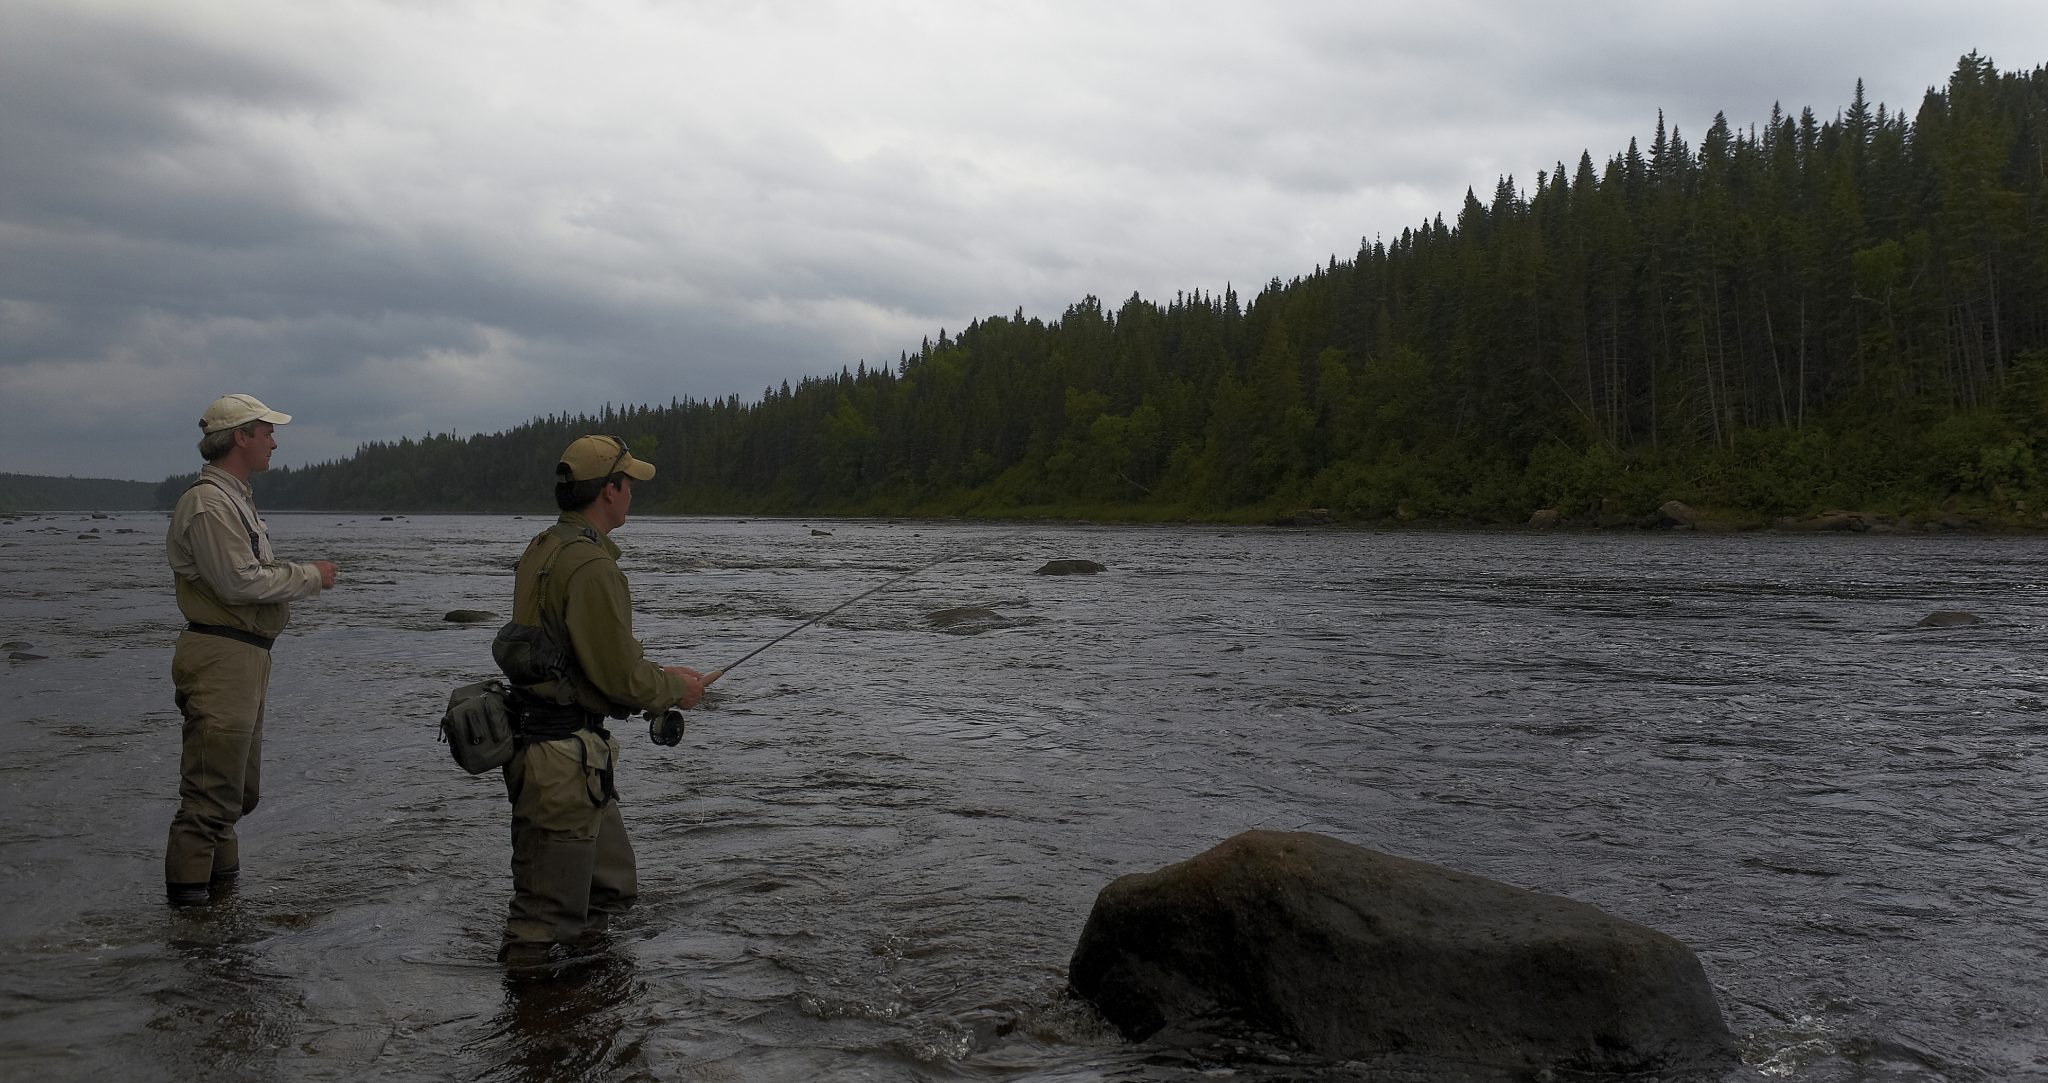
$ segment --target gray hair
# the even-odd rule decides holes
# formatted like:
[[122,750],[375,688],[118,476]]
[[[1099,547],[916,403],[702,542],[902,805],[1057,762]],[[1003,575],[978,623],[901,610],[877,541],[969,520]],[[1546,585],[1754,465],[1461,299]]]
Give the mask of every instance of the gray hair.
[[239,432],[247,433],[253,436],[256,422],[253,421],[237,427],[221,430],[203,435],[197,446],[202,459],[209,463],[217,461],[232,451],[235,446],[234,436]]

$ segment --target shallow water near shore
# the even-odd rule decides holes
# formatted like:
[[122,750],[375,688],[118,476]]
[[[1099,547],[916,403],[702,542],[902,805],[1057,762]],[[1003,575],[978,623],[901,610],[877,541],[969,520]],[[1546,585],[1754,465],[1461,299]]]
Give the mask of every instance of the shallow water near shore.
[[[2048,554],[2038,538],[1415,533],[814,520],[636,519],[616,533],[651,656],[709,670],[869,587],[947,554],[965,554],[886,589],[746,663],[720,682],[676,749],[650,745],[640,722],[621,722],[623,810],[639,856],[643,900],[597,959],[548,981],[510,985],[492,959],[509,885],[507,808],[498,780],[461,774],[434,735],[448,689],[488,675],[490,624],[445,623],[449,609],[510,610],[510,562],[546,518],[271,514],[280,553],[341,562],[342,587],[302,605],[274,656],[260,808],[241,825],[244,881],[212,907],[172,911],[161,902],[161,852],[175,798],[179,727],[167,671],[178,620],[162,555],[163,515],[49,515],[0,522],[0,640],[29,643],[0,672],[0,770],[13,816],[0,850],[0,1067],[8,1078],[51,1080],[1373,1080],[1371,1070],[1259,1049],[1179,1050],[1122,1042],[1063,994],[1066,962],[1097,891],[1115,877],[1185,859],[1246,828],[1306,830],[1582,901],[1676,936],[1698,951],[1754,1077],[1823,1081],[2048,1079]],[[1030,574],[1065,556],[1105,564],[1094,577]],[[1917,628],[1935,610],[1973,611],[1981,624]]]

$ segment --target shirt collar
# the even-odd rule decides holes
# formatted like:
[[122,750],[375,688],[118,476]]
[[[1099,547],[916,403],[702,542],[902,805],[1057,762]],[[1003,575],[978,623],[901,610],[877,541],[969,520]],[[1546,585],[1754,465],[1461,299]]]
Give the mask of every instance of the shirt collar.
[[561,512],[558,522],[571,524],[587,532],[595,538],[608,556],[615,560],[621,555],[621,551],[604,532],[598,531],[581,512]]
[[201,467],[201,474],[230,487],[231,491],[240,495],[246,502],[252,500],[254,494],[249,484],[227,471],[211,463],[207,463]]

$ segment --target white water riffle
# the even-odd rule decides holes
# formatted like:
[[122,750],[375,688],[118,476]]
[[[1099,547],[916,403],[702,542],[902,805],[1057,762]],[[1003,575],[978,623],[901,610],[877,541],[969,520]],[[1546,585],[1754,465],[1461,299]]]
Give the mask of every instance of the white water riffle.
[[[279,551],[343,565],[341,589],[303,606],[276,652],[260,809],[243,824],[244,883],[233,900],[199,913],[163,907],[160,856],[174,798],[179,726],[167,673],[176,628],[157,515],[45,515],[0,522],[0,639],[32,644],[0,671],[0,766],[10,809],[0,857],[0,1064],[9,1078],[54,1080],[1343,1079],[1351,1070],[1259,1049],[1178,1051],[1123,1044],[1062,995],[1065,964],[1096,892],[1114,877],[1186,858],[1247,827],[1311,831],[1598,905],[1695,947],[1756,1070],[1799,1080],[2009,1079],[2048,1075],[2047,563],[2038,537],[1426,533],[638,517],[617,534],[653,656],[709,669],[893,575],[954,552],[976,550],[890,587],[737,668],[669,750],[624,722],[623,809],[640,857],[644,899],[603,962],[540,993],[505,985],[491,956],[509,886],[506,806],[497,780],[460,773],[433,737],[447,689],[488,674],[491,624],[447,624],[449,609],[510,610],[510,563],[546,518],[271,514]],[[1041,563],[1071,556],[1107,566],[1098,576],[1035,576]],[[1978,625],[1916,628],[1936,609],[1976,612]],[[942,626],[927,615],[966,606],[992,612]]]

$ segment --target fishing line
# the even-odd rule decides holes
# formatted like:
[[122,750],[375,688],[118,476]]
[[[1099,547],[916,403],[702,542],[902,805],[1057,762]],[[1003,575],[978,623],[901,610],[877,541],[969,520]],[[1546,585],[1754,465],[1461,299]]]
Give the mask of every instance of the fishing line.
[[717,679],[755,656],[832,615],[890,586],[935,567],[980,551],[992,545],[1015,535],[1004,535],[949,554],[896,576],[845,601],[762,644],[728,665],[714,670],[705,675],[702,684],[707,688]]
[[[996,543],[1018,535],[1000,536],[949,554],[900,574],[845,601],[764,643],[727,665],[711,671],[703,677],[701,687],[706,688],[728,672],[766,650],[838,612],[890,586],[937,566],[983,550]],[[684,711],[672,706],[664,712],[648,712],[649,736],[655,744],[672,747],[678,745],[684,734],[685,724]]]

